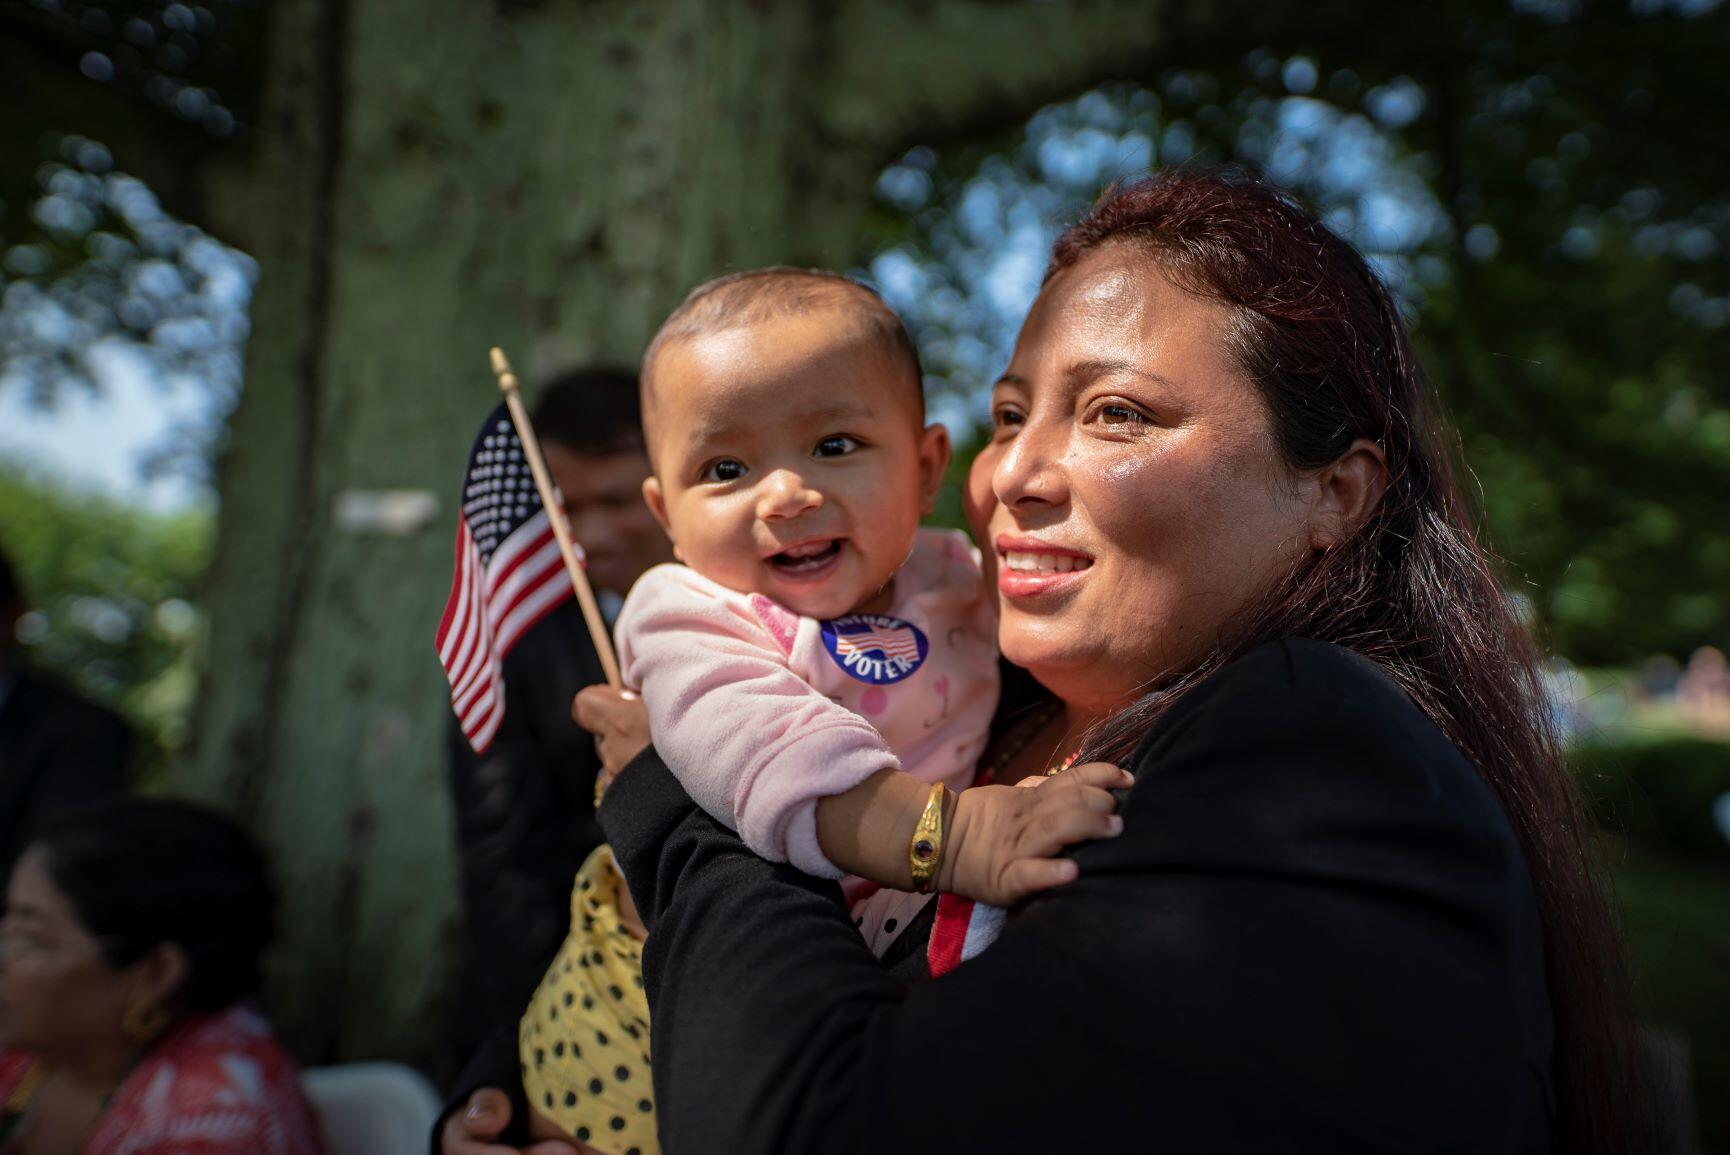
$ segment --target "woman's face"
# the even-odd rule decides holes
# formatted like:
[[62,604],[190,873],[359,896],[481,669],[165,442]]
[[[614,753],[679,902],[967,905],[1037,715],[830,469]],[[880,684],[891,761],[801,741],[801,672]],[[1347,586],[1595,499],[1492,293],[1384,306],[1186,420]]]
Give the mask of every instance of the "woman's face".
[[9,882],[4,919],[0,919],[0,1048],[62,1054],[110,1044],[122,1037],[121,1025],[133,991],[127,973],[115,971],[107,962],[96,939],[84,927],[70,901],[54,884],[39,850],[28,850],[19,860]]
[[1127,703],[1147,681],[1199,659],[1233,617],[1310,549],[1311,482],[1288,471],[1278,458],[1264,402],[1226,349],[1230,309],[1171,284],[1141,249],[1108,243],[1050,279],[1031,309],[1008,369],[993,389],[993,439],[973,463],[967,495],[970,519],[999,590],[1001,651],[1072,705],[1100,715]]

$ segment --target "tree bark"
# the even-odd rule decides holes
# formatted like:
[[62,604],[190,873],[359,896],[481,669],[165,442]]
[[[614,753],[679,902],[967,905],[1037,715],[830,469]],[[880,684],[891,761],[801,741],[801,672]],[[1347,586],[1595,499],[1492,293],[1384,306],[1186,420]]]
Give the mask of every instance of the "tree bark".
[[[276,0],[270,7],[269,66],[251,170],[211,193],[212,228],[261,262],[245,388],[220,469],[219,545],[206,592],[211,629],[196,748],[180,785],[239,809],[272,852],[285,898],[271,1008],[286,1035],[311,1062],[388,1056],[424,1062],[437,1052],[457,938],[452,835],[442,751],[448,696],[431,641],[450,573],[459,471],[476,423],[495,399],[485,350],[499,343],[533,376],[591,358],[634,361],[656,322],[690,284],[725,270],[773,262],[845,267],[862,257],[855,237],[879,170],[909,140],[988,113],[1011,118],[1126,69],[1157,38],[1147,3],[843,3],[663,1],[653,4],[447,0]],[[430,489],[444,504],[431,525],[399,537],[346,532],[332,516],[344,490]]]

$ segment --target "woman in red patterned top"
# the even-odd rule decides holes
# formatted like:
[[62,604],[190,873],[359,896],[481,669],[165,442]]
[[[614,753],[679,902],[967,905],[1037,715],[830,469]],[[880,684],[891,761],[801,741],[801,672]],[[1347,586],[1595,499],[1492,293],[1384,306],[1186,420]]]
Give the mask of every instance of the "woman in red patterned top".
[[11,876],[0,940],[0,1155],[323,1155],[318,1129],[292,1063],[264,1020],[244,1004],[258,986],[260,957],[272,934],[274,899],[257,847],[228,819],[184,803],[130,799],[67,815],[34,836]]

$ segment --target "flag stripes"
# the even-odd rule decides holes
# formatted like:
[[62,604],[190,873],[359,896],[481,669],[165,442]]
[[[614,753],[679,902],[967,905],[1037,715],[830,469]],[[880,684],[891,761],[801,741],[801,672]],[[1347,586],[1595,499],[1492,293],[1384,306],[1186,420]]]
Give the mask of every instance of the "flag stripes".
[[835,638],[837,648],[842,654],[857,653],[867,653],[876,650],[891,658],[900,657],[916,661],[919,656],[917,639],[909,632],[902,630],[878,630],[873,627],[857,631],[837,632]]
[[573,593],[547,511],[537,493],[504,404],[489,416],[471,451],[456,542],[452,585],[435,638],[435,646],[450,683],[452,707],[462,730],[477,754],[486,752],[502,721],[505,707],[502,661],[524,634]]

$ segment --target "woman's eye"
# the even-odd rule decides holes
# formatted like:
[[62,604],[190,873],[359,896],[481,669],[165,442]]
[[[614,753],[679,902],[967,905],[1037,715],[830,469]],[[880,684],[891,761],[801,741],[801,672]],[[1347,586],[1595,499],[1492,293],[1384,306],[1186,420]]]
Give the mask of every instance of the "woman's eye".
[[861,444],[857,439],[847,435],[832,435],[821,440],[817,445],[814,451],[814,457],[836,457],[848,454],[859,448]]
[[1147,417],[1136,409],[1126,405],[1107,403],[1098,409],[1098,418],[1101,424],[1112,426],[1123,426],[1149,423]]
[[1001,430],[1011,429],[1019,426],[1025,422],[1025,416],[1018,410],[1006,407],[1001,407],[993,410],[992,417],[994,429]]
[[706,466],[701,476],[701,480],[709,482],[729,482],[744,477],[748,471],[744,464],[734,459],[721,459]]

